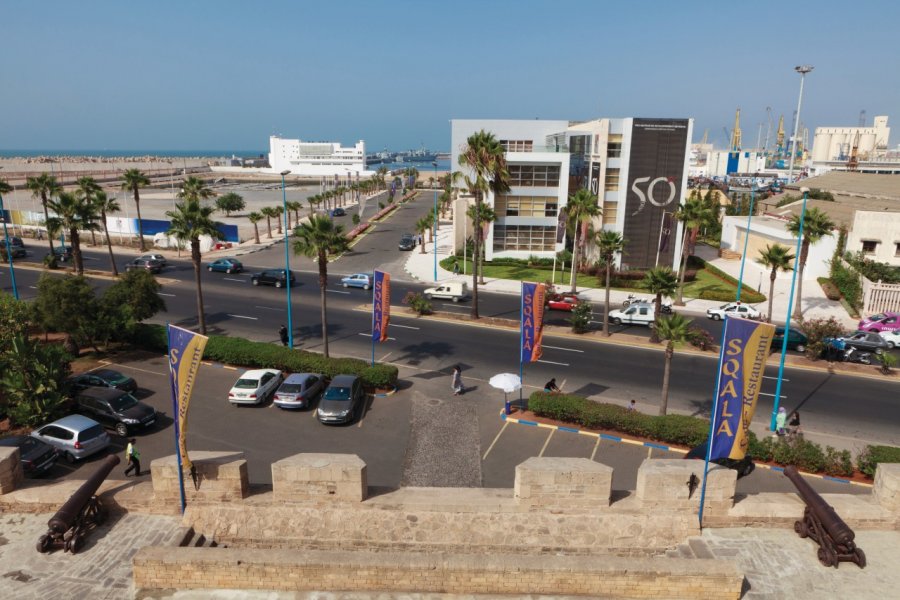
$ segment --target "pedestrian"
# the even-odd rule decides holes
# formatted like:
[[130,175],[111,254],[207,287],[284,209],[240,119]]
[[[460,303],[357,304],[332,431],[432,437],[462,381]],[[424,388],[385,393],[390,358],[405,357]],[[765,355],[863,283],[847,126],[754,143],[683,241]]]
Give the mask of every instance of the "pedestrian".
[[545,382],[544,391],[546,393],[558,393],[560,390],[556,383],[555,378],[553,378],[546,383]]
[[454,262],[453,274],[457,277],[460,273],[460,268],[458,262]]
[[283,346],[287,346],[289,340],[287,327],[283,323],[279,329],[279,336]]
[[39,240],[43,240],[43,231],[39,228],[37,231],[37,239]]
[[776,418],[776,422],[775,433],[779,436],[783,436],[785,433],[785,425],[787,416],[784,407],[780,407],[777,414]]
[[629,404],[627,407],[627,411],[630,412],[635,412],[636,410],[636,401],[633,399],[631,399]]
[[126,478],[134,468],[136,477],[141,475],[140,458],[140,454],[136,446],[136,439],[131,438],[126,448],[126,459],[128,463],[128,467],[125,471]]
[[463,387],[461,377],[461,369],[459,365],[456,365],[453,370],[451,382],[451,388],[453,391],[454,395],[459,395],[463,392]]
[[788,433],[791,435],[796,435],[800,433],[800,419],[798,411],[794,411],[791,415],[788,425]]

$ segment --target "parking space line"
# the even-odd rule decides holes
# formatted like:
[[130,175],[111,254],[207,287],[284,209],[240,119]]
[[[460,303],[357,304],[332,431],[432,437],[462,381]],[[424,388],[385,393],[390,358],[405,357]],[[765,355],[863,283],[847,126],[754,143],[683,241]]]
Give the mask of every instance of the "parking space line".
[[504,425],[498,433],[483,456],[482,461],[486,460],[487,457],[509,424],[509,421],[504,421]]
[[561,366],[565,366],[567,367],[571,365],[569,363],[553,362],[555,361],[540,360],[540,358],[537,362],[541,363],[550,364]]
[[549,435],[548,435],[542,448],[538,455],[538,457],[543,457],[544,453],[552,438],[556,430],[555,428],[551,429]]
[[254,308],[277,311],[284,311],[285,309],[284,308],[280,308],[261,306],[254,306]]
[[386,361],[388,357],[392,354],[393,354],[393,351],[389,352],[380,358],[378,362],[382,362]]
[[133,366],[129,365],[124,365],[111,362],[102,361],[105,365],[114,366],[120,368],[128,369],[144,373],[160,376],[165,376],[168,374],[165,372],[159,372],[148,370]]
[[394,323],[390,323],[389,326],[392,327],[396,327],[409,329],[416,330],[420,330],[420,327],[416,327],[412,326],[402,325]]
[[470,308],[454,303],[441,303],[441,306],[466,310],[471,310]]
[[573,349],[560,347],[551,346],[544,344],[543,343],[542,347],[545,348],[555,349],[565,351],[569,351],[573,352],[584,353],[584,350]]
[[[779,378],[775,377],[767,376],[763,376],[763,379],[777,380]],[[787,379],[784,379],[783,377],[782,381],[784,382],[788,382],[791,380]]]
[[175,297],[175,294],[166,293],[158,292],[158,295],[162,296],[171,297]]
[[326,292],[331,293],[336,293],[348,295],[352,293],[348,291],[326,289]]
[[243,283],[247,281],[244,279],[240,279],[225,277],[221,278],[224,280],[240,282]]
[[247,316],[231,314],[227,314],[227,316],[235,318],[238,318],[252,320],[258,320],[258,318],[256,317]]
[[595,460],[595,457],[598,450],[601,439],[598,435],[592,451],[590,458],[591,461]]

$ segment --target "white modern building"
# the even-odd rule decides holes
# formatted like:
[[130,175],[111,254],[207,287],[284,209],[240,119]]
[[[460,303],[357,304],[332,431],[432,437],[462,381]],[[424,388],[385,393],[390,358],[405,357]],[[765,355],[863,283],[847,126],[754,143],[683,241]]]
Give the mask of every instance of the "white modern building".
[[751,174],[766,171],[766,157],[765,153],[753,151],[709,151],[706,156],[706,176],[722,178],[735,174]]
[[876,153],[886,151],[888,147],[890,131],[887,116],[876,116],[872,127],[816,127],[810,160],[815,163],[820,163],[833,161],[846,162],[850,157],[852,149],[856,144],[858,159],[864,161],[873,158]]
[[[687,174],[693,121],[688,119],[605,118],[582,122],[529,120],[452,120],[451,125],[452,168],[471,178],[473,173],[458,165],[458,158],[469,136],[481,130],[491,133],[505,147],[511,190],[501,195],[487,194],[485,201],[497,214],[497,220],[488,226],[485,245],[487,261],[497,257],[552,257],[565,247],[564,209],[570,196],[583,187],[596,195],[602,214],[591,224],[594,230],[607,229],[621,232],[626,241],[625,251],[618,259],[622,268],[647,268],[659,264],[677,268],[680,257],[681,228],[672,216],[687,196]],[[471,221],[455,218],[455,249],[471,234]],[[585,256],[595,256],[594,248],[587,246]]]
[[304,142],[298,139],[287,139],[276,136],[270,136],[269,166],[276,172],[290,170],[292,175],[307,176],[344,176],[352,174],[367,174],[365,160],[366,154],[364,141],[360,140],[352,147],[344,147],[338,142]]

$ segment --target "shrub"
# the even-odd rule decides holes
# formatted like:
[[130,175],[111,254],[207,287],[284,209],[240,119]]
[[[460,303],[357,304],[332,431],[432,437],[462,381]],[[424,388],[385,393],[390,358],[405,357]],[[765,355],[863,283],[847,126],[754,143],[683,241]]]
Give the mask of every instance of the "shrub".
[[690,344],[702,350],[706,350],[713,347],[715,341],[712,335],[707,331],[695,325],[691,325],[688,329],[688,334],[687,338]]
[[870,478],[874,478],[878,463],[900,463],[900,447],[896,447],[880,445],[867,445],[857,458],[857,462],[859,470]]
[[822,318],[816,319],[807,319],[802,322],[802,331],[806,334],[808,339],[806,355],[811,359],[816,359],[821,356],[825,348],[824,338],[829,337],[838,337],[843,335],[843,327],[833,316],[826,319]]
[[575,333],[583,333],[588,331],[592,313],[592,308],[590,302],[580,302],[571,310],[571,317],[567,320],[572,326],[572,331]]
[[833,261],[831,267],[831,280],[850,305],[857,309],[861,308],[862,302],[862,289],[859,275],[854,269],[847,266],[841,261]]
[[850,451],[846,450],[837,450],[830,446],[826,446],[824,460],[824,472],[829,475],[836,476],[843,476],[848,477],[853,475],[854,469]]
[[360,218],[358,213],[354,213],[352,216],[352,222],[354,225],[358,225],[360,222]]
[[876,358],[880,361],[881,365],[880,369],[883,374],[889,374],[897,362],[897,358],[893,354],[885,352],[880,355],[877,355]]
[[830,279],[822,277],[817,279],[825,294],[828,299],[834,301],[839,301],[841,298],[841,292]]
[[402,302],[407,305],[419,315],[426,315],[432,313],[432,307],[431,302],[420,293],[411,291],[409,291],[403,299]]

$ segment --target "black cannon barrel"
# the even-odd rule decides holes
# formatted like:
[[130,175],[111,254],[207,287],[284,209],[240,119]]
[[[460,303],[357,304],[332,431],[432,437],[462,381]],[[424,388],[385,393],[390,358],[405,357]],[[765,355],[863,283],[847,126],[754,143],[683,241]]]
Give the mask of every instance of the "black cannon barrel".
[[839,544],[848,544],[853,542],[855,535],[853,531],[836,512],[802,477],[794,466],[789,466],[784,469],[784,473],[792,482],[808,508],[814,513],[833,540]]
[[85,505],[95,493],[114,467],[120,463],[120,458],[116,455],[108,455],[97,469],[70,497],[48,522],[48,528],[59,535],[65,533],[75,522]]

